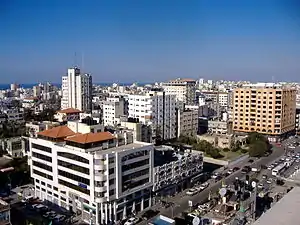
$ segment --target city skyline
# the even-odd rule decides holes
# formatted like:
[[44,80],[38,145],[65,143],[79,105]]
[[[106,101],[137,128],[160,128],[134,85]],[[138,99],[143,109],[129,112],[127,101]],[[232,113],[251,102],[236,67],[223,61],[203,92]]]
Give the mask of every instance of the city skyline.
[[92,73],[95,83],[121,82],[120,83],[165,81],[172,78],[181,77],[231,80],[280,81],[284,79],[288,81],[299,81],[297,77],[300,67],[297,61],[299,57],[299,25],[296,9],[298,5],[289,1],[227,1],[223,3],[216,1],[190,1],[188,5],[183,1],[173,1],[171,6],[168,2],[152,1],[137,2],[133,1],[100,1],[90,1],[88,5],[83,1],[72,2],[48,1],[38,2],[33,0],[28,2],[19,1],[0,3],[2,9],[0,26],[5,32],[0,38],[0,42],[3,46],[0,55],[1,62],[0,69],[5,76],[1,77],[0,83],[33,83],[37,81],[47,81],[57,83],[68,68],[76,64],[85,72]]

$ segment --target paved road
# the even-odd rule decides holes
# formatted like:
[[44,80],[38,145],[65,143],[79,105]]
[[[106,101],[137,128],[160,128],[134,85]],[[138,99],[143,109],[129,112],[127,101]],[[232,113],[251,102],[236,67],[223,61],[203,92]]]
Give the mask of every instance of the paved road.
[[[184,196],[184,192],[171,198],[167,200],[175,203],[174,208],[170,207],[166,209],[158,205],[151,207],[155,210],[159,210],[160,214],[173,218],[181,215],[181,213],[189,209],[188,202],[192,200],[193,204],[200,203],[206,200],[209,194],[209,192],[214,193],[218,191],[222,184],[222,181],[217,181],[219,182],[214,183],[208,188],[194,196]],[[252,163],[251,166],[255,167],[253,166],[267,165],[271,163],[282,156],[284,153],[284,147],[273,147],[273,149],[272,154],[267,157],[261,158]],[[225,183],[228,184],[233,183],[236,177],[242,178],[245,175],[241,173],[241,170],[239,170],[225,178]],[[148,222],[144,221],[138,224],[142,225],[147,224],[147,223]]]

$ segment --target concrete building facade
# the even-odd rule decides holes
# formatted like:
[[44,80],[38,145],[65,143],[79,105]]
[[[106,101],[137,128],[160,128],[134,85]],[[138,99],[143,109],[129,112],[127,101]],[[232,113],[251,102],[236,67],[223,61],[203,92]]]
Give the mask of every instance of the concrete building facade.
[[35,196],[43,200],[47,200],[67,209],[81,214],[82,219],[86,222],[98,225],[101,224],[113,224],[125,218],[134,211],[138,212],[147,208],[151,207],[151,192],[153,184],[153,145],[148,143],[136,142],[126,143],[110,132],[84,133],[87,130],[72,130],[72,127],[66,126],[61,126],[40,132],[37,138],[30,138],[30,155],[31,175],[34,180],[35,192]]
[[183,111],[177,110],[177,137],[182,136],[196,136],[197,134],[198,128],[198,124],[199,112],[196,108],[195,110],[185,110]]
[[245,85],[242,87],[234,90],[233,121],[233,130],[236,132],[256,132],[268,135],[271,141],[277,141],[278,139],[286,134],[295,130],[296,97],[296,90],[290,87],[271,83],[260,83],[256,84]]
[[67,76],[63,76],[62,79],[62,92],[61,107],[62,109],[73,108],[83,111],[91,112],[92,108],[92,76],[89,74],[81,74],[79,68],[75,67],[76,68],[72,68],[68,69]]
[[171,80],[168,82],[162,84],[162,88],[163,87],[166,94],[172,95],[176,95],[176,100],[185,104],[192,105],[194,105],[196,102],[196,81],[192,79],[185,79],[177,78],[179,79]]
[[152,133],[153,137],[159,136],[165,140],[176,138],[176,96],[167,94],[162,91],[149,91],[151,92],[141,95],[128,95],[128,116],[132,118],[137,118],[142,123],[147,125],[151,125],[152,129]]

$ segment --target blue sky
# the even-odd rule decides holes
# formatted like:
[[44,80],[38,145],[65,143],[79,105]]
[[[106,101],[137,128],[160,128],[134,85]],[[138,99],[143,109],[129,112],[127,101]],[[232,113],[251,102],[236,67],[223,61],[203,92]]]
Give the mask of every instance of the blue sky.
[[[218,79],[241,79],[257,81],[277,80],[300,81],[300,4],[295,0],[154,0],[9,0],[1,0],[0,5],[0,26],[1,30],[0,41],[0,83],[8,83],[12,82],[29,83],[43,81],[60,82],[61,76],[65,73],[67,68],[73,66],[76,61],[78,65],[83,67],[84,71],[92,73],[95,82],[132,82],[136,81],[145,82],[161,81],[179,77]],[[81,54],[85,60],[82,66]]]

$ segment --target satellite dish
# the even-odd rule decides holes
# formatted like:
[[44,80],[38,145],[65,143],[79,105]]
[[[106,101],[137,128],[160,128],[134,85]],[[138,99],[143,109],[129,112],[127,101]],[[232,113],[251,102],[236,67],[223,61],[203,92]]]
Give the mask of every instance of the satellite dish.
[[251,185],[254,189],[256,186],[256,182],[254,181],[252,181]]
[[219,191],[220,196],[223,197],[226,195],[227,191],[227,189],[225,188],[221,188]]
[[199,225],[200,223],[201,222],[199,217],[194,217],[192,221],[192,225]]

